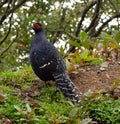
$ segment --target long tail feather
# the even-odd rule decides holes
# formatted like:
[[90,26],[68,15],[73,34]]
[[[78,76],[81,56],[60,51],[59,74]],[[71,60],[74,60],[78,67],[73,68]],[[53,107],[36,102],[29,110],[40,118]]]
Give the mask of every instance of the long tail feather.
[[78,94],[77,89],[73,83],[70,79],[68,75],[66,73],[64,74],[55,74],[53,75],[55,80],[58,87],[61,91],[65,97],[71,99],[73,101],[77,101],[75,102],[80,103],[80,99]]

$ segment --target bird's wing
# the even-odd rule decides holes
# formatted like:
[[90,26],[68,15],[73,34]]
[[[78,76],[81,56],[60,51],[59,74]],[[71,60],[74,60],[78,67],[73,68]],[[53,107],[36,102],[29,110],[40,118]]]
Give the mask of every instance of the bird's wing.
[[31,64],[36,65],[38,68],[43,69],[48,69],[52,71],[60,71],[62,72],[66,70],[66,67],[63,60],[62,59],[59,55],[57,50],[54,46],[50,45],[45,45],[47,46],[43,47],[36,51],[36,50],[33,51],[30,58],[32,58],[32,60]]

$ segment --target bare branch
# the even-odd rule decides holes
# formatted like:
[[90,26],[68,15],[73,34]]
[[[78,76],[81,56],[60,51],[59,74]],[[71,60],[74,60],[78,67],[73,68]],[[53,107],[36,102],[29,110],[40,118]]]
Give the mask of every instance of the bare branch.
[[77,26],[77,30],[76,30],[75,34],[76,38],[79,34],[81,29],[82,23],[83,22],[86,15],[90,8],[92,8],[97,2],[98,1],[94,1],[90,3],[90,5],[85,8],[83,12],[80,20]]
[[5,13],[7,13],[10,8],[10,4],[12,3],[12,0],[9,0],[7,4],[7,5]]
[[11,42],[6,49],[3,50],[0,54],[0,56],[3,56],[4,53],[7,52],[14,42],[17,40],[18,36],[18,31],[17,31],[15,39],[12,41]]
[[101,32],[104,27],[111,21],[116,18],[120,18],[120,13],[117,13],[117,14],[113,16],[104,22],[98,30],[97,32],[96,32],[91,36],[96,37],[101,33]]
[[98,19],[99,15],[100,8],[102,0],[98,0],[96,4],[95,13],[94,11],[93,19],[92,19],[90,24],[88,28],[87,27],[85,31],[87,32],[92,28],[93,28],[96,20]]
[[4,20],[12,13],[22,5],[27,1],[29,0],[21,0],[23,1],[19,2],[16,6],[11,9],[9,9],[9,11],[4,14],[1,18],[0,21],[0,26]]
[[11,20],[13,16],[13,13],[12,13],[10,18],[9,21],[10,22],[8,31],[4,38],[0,41],[0,45],[6,40],[11,30],[11,25],[12,27]]
[[[0,41],[0,45],[6,40],[11,30],[11,25],[12,27],[11,21],[13,16],[13,12],[19,7],[27,1],[28,0],[24,0],[19,3],[15,6],[15,0],[14,0],[14,4],[12,9],[9,10],[10,2],[11,4],[12,0],[10,0],[7,7],[6,12],[7,14],[2,16],[1,21],[0,19],[0,24],[2,24],[2,23],[7,17],[7,16],[11,14],[10,19],[9,18],[10,23],[8,31],[4,38]],[[7,11],[8,11],[8,12],[7,13]]]
[[[59,26],[60,30],[62,26],[63,28],[62,24],[64,23],[66,14],[66,10],[67,9],[63,8],[62,15],[59,22]],[[56,38],[60,36],[61,33],[58,31],[57,31],[54,39],[53,40],[53,45],[56,41]]]
[[[77,42],[81,43],[79,42],[81,41],[77,38],[80,32],[82,25],[82,24],[87,13],[97,2],[98,1],[93,1],[88,5],[90,6],[87,6],[84,10],[80,20],[77,26],[77,28],[75,34],[76,37],[72,36],[73,35],[67,34],[67,35]],[[69,50],[69,52],[74,52],[75,50],[75,46],[71,46]]]

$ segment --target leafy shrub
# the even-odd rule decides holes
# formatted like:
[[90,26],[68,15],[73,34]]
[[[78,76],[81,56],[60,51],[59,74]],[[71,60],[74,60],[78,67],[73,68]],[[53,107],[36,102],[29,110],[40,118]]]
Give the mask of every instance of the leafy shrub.
[[98,100],[92,99],[94,100],[87,104],[87,106],[89,108],[87,108],[89,112],[89,116],[95,120],[99,121],[100,123],[111,124],[118,124],[120,121],[120,98],[116,100],[115,100],[111,98],[109,97],[111,96],[104,96],[106,97],[101,96],[103,97],[96,99]]

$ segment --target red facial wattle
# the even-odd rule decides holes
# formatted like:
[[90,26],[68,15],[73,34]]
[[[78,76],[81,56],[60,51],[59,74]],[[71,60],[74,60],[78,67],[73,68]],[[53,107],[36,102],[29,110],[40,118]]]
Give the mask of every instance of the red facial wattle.
[[35,23],[34,26],[35,29],[41,29],[41,26],[39,24]]

